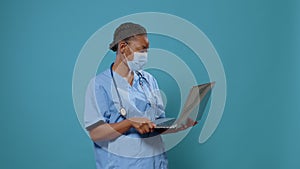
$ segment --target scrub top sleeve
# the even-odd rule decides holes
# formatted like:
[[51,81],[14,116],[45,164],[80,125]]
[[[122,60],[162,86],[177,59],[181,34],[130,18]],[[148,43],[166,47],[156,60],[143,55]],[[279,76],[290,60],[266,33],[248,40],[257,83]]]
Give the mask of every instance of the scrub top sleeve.
[[100,95],[104,96],[103,89],[101,93],[101,91],[100,86],[96,85],[95,84],[95,78],[93,78],[88,85],[86,92],[85,100],[84,115],[84,121],[85,127],[87,130],[91,130],[92,128],[96,127],[101,124],[103,124],[105,120],[101,112],[102,109],[106,109],[107,111],[107,108],[103,107],[102,106],[100,111],[98,104],[97,103],[96,95]]
[[163,118],[167,117],[165,115],[165,108],[162,98],[158,84],[155,78],[153,76],[153,85],[154,91],[157,101],[157,108],[158,110],[156,119]]

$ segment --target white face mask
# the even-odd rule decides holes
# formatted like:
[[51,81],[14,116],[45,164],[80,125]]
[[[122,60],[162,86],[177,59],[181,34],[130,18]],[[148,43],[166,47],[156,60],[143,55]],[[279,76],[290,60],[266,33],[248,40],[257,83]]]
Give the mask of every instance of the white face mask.
[[[138,71],[142,70],[146,63],[147,63],[148,59],[148,53],[146,52],[133,52],[133,60],[131,61],[127,60],[126,56],[125,56],[128,66],[131,71]],[[132,49],[128,46],[131,50],[132,52]]]

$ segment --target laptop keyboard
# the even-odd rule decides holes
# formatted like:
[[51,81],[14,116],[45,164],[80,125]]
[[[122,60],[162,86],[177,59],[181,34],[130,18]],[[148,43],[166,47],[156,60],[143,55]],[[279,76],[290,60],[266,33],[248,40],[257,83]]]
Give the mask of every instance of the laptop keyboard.
[[176,128],[177,126],[178,125],[174,124],[176,120],[177,119],[172,119],[158,124],[157,123],[156,128]]

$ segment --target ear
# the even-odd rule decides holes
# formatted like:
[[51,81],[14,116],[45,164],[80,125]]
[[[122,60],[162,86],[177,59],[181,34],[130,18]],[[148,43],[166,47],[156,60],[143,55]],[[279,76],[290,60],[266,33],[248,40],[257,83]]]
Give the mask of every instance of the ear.
[[125,53],[125,49],[127,45],[125,41],[121,41],[121,43],[120,41],[118,45],[119,51],[122,55],[123,54]]

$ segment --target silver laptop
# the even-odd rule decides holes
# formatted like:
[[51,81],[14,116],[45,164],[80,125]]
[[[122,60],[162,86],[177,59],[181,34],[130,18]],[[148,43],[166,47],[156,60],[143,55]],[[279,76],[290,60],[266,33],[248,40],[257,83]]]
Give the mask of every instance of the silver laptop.
[[[215,84],[215,82],[211,82],[209,83],[202,84],[195,86],[193,86],[190,90],[189,94],[185,103],[183,109],[179,118],[178,119],[174,118],[164,118],[158,119],[153,122],[155,123],[157,129],[163,129],[176,128],[181,126],[181,124],[184,124],[188,118],[190,118],[196,121],[200,121],[202,117],[211,94],[211,91]],[[196,108],[197,110],[199,107],[199,112],[197,113],[196,111],[196,117],[192,117],[193,115],[192,111],[194,113]]]

